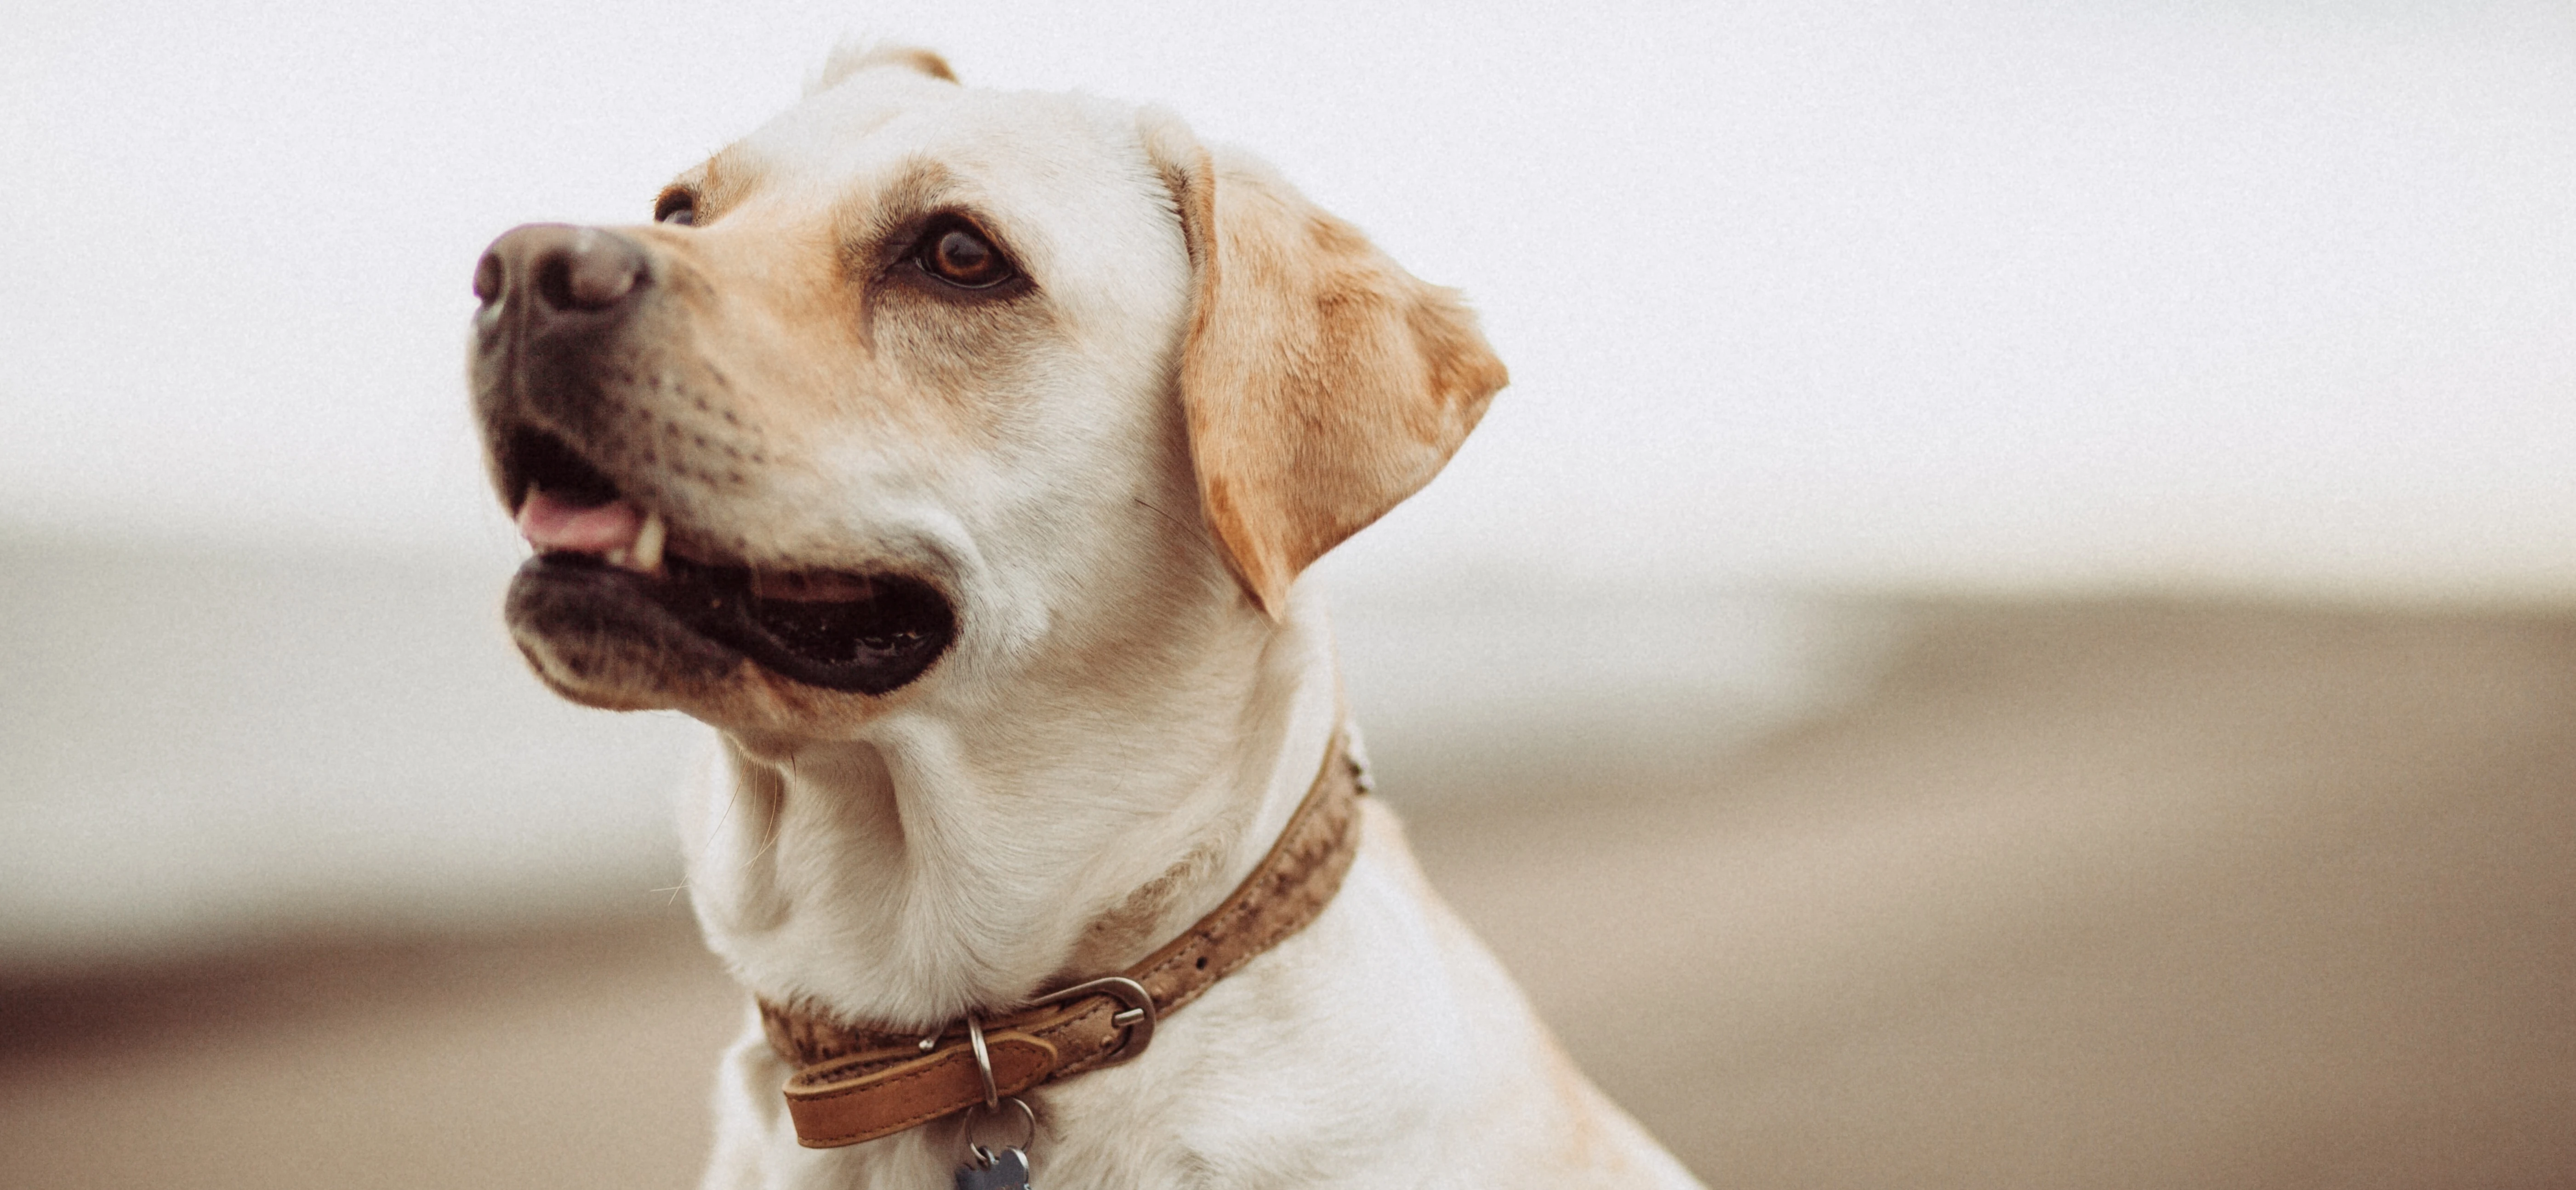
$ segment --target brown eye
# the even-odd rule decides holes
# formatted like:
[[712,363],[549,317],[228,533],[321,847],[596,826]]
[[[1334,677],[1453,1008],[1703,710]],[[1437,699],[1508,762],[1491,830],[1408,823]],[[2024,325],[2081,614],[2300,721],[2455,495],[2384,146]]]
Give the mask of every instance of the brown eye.
[[987,288],[1008,280],[1016,274],[1013,266],[991,243],[971,228],[961,223],[953,222],[935,226],[924,235],[917,250],[920,267],[939,279],[955,286],[974,289]]
[[654,216],[655,222],[684,226],[693,226],[696,222],[696,196],[686,191],[674,190],[666,192],[657,199]]

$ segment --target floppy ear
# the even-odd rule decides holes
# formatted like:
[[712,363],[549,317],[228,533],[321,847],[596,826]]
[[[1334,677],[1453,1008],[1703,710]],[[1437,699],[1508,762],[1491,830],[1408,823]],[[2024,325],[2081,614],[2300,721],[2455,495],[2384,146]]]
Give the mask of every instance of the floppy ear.
[[1195,282],[1194,308],[1179,368],[1179,385],[1204,516],[1239,580],[1262,609],[1282,615],[1289,586],[1307,565],[1426,484],[1444,465],[1508,378],[1456,291],[1418,281],[1369,243],[1354,227],[1314,206],[1264,167],[1242,160],[1216,161],[1176,119],[1150,112],[1139,125],[1149,154],[1178,206]]

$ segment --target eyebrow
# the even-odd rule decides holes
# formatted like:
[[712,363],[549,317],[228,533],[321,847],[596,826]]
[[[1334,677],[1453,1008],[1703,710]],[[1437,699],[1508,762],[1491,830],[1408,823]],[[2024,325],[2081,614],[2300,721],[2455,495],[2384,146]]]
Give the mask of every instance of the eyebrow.
[[730,146],[712,155],[695,170],[691,171],[696,180],[694,184],[699,192],[701,200],[712,203],[718,199],[732,196],[729,192],[737,188],[731,185],[729,161],[738,156],[737,150]]
[[868,193],[843,201],[832,223],[849,264],[871,269],[883,263],[889,248],[888,241],[933,212],[959,206],[961,185],[955,173],[936,160],[918,155],[905,158],[892,177]]

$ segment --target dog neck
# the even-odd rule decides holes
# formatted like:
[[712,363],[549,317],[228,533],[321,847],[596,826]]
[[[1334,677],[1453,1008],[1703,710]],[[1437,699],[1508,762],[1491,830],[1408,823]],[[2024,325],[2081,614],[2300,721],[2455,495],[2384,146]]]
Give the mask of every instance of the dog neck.
[[682,818],[693,901],[711,944],[747,986],[770,1001],[810,1003],[850,1022],[926,1031],[969,1011],[1013,1004],[1044,988],[1125,968],[1213,907],[1257,864],[1310,785],[1341,714],[1330,640],[1318,599],[1302,594],[1281,620],[1239,614],[1206,616],[1167,669],[1146,668],[1139,679],[1105,684],[1093,666],[987,684],[971,704],[929,697],[882,715],[851,739],[780,741],[727,733],[711,779]]

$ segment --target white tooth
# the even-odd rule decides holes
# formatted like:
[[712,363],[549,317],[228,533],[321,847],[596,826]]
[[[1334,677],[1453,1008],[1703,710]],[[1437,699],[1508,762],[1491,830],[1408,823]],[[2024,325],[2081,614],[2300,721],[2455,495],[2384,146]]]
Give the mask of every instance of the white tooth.
[[631,546],[629,565],[633,569],[647,573],[657,572],[662,568],[663,552],[667,534],[667,527],[662,514],[655,510],[648,512]]

